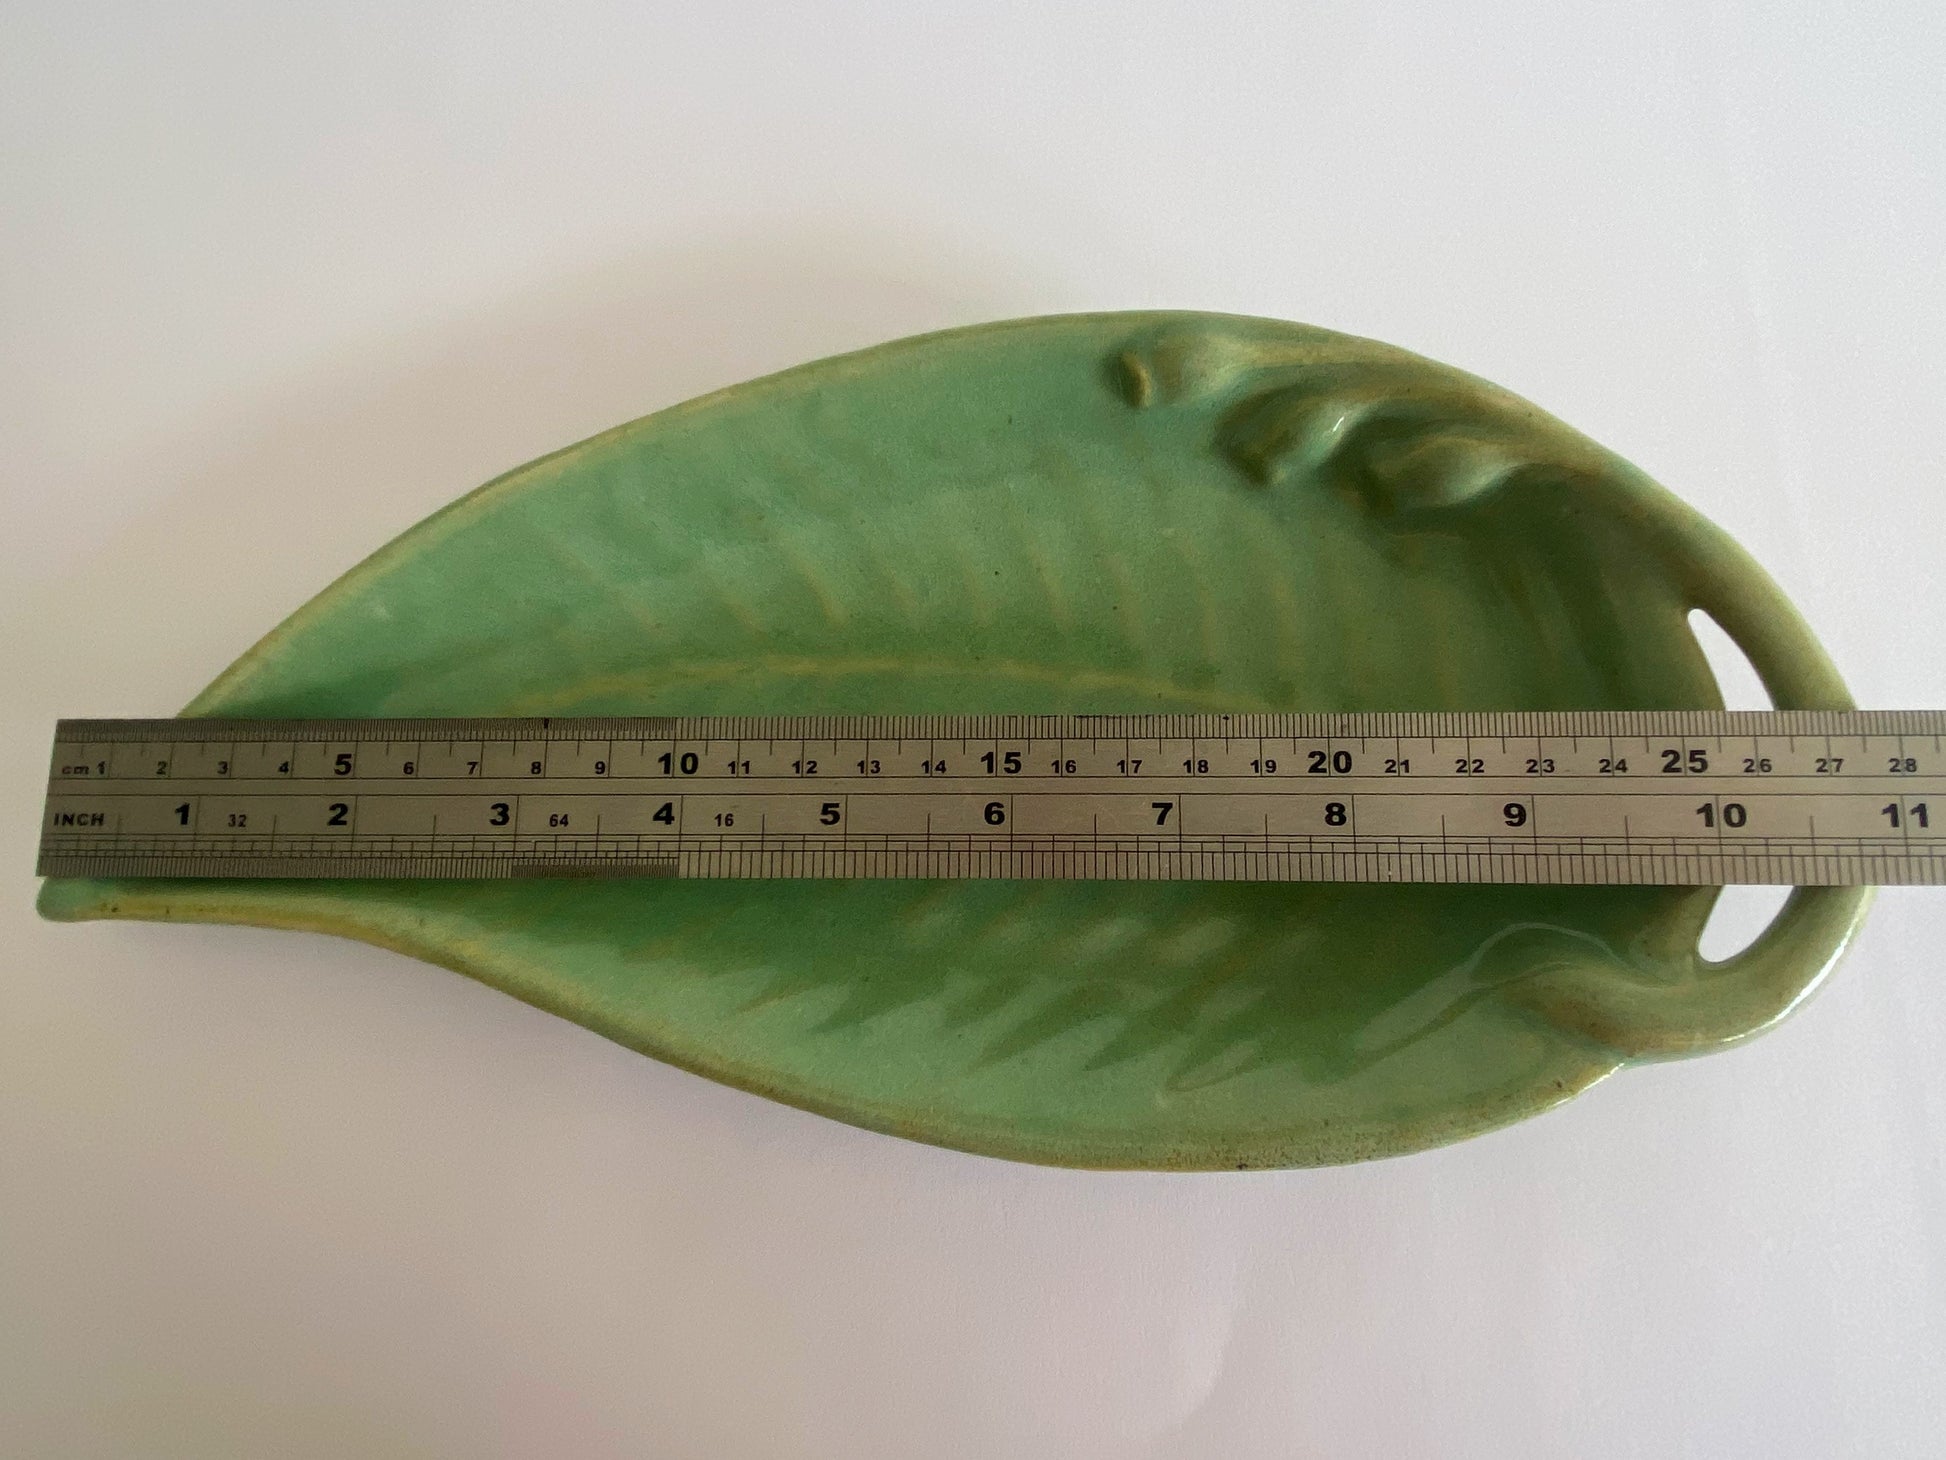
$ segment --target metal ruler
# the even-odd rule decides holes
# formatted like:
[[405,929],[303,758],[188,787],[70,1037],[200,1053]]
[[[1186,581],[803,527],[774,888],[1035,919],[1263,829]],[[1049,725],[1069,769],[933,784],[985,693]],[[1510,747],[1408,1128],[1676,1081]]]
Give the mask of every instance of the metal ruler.
[[64,720],[57,727],[37,869],[46,876],[489,878],[571,876],[1030,878],[1725,884],[1898,884],[1946,882],[1946,712],[1812,711],[360,720]]

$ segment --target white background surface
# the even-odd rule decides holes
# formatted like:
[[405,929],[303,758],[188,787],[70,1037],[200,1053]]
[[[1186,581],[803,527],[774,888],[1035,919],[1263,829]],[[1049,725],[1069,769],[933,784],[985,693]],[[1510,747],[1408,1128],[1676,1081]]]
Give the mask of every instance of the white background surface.
[[1113,5],[516,6],[0,5],[0,1101],[0,1453],[27,1456],[1935,1456],[1946,1412],[1946,893],[1888,893],[1839,977],[1785,1028],[1737,1053],[1626,1073],[1550,1116],[1449,1150],[1345,1170],[1206,1177],[1077,1174],[998,1163],[864,1134],[672,1071],[446,972],[344,941],[239,929],[36,922],[27,867],[54,717],[169,714],[278,618],[371,548],[489,475],[645,411],[794,362],[914,331],[1023,313],[1158,305],[1282,315],[1388,339],[1510,385],[1639,463],[1735,532],[1795,596],[1868,706],[1946,708],[1941,413],[1946,396],[1946,32],[1935,4]]

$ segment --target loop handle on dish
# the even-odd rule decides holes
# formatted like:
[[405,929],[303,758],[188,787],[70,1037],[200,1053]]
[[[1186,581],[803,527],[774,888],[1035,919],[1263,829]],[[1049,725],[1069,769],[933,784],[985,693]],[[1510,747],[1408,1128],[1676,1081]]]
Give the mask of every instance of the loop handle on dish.
[[[1746,1039],[1777,1023],[1812,992],[1841,956],[1863,917],[1875,890],[1868,887],[1797,887],[1754,943],[1725,960],[1710,961],[1693,948],[1679,981],[1664,983],[1618,978],[1613,968],[1562,969],[1524,990],[1520,1000],[1529,1009],[1629,1059],[1654,1059],[1695,1053]],[[1657,543],[1689,605],[1710,615],[1747,656],[1778,709],[1850,709],[1854,705],[1838,673],[1795,608],[1758,564],[1723,531],[1658,489],[1656,505],[1636,520]]]

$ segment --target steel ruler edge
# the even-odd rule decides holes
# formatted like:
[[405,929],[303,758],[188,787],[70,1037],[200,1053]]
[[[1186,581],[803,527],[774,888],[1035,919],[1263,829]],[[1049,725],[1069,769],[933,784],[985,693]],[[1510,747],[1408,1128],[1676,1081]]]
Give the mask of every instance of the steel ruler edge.
[[1946,883],[1946,711],[1547,711],[1264,714],[61,720],[56,729],[37,868],[43,876],[489,878],[561,876],[1049,878],[1062,879],[1857,885]]

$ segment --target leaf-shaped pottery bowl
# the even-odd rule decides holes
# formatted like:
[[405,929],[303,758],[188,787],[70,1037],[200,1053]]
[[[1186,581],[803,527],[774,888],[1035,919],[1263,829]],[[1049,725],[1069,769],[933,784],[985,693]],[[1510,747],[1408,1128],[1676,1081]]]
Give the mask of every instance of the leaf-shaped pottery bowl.
[[[1686,616],[1704,608],[1745,648],[1779,707],[1846,707],[1845,689],[1798,616],[1732,541],[1636,471],[1532,406],[1475,378],[1380,344],[1283,322],[1223,316],[1128,314],[1029,319],[907,340],[785,372],[626,425],[490,483],[403,535],[310,602],[220,677],[186,713],[225,716],[1245,711],[1718,707],[1721,699]],[[1535,1113],[1632,1060],[1707,1050],[1756,1032],[1789,1011],[1836,959],[1867,904],[1860,889],[1799,890],[1756,944],[1721,964],[1695,952],[1714,891],[1671,888],[855,882],[72,882],[44,886],[47,915],[224,921],[339,932],[445,964],[644,1052],[748,1089],[877,1130],[1012,1158],[1091,1167],[1226,1168],[1329,1163],[1428,1147]]]

